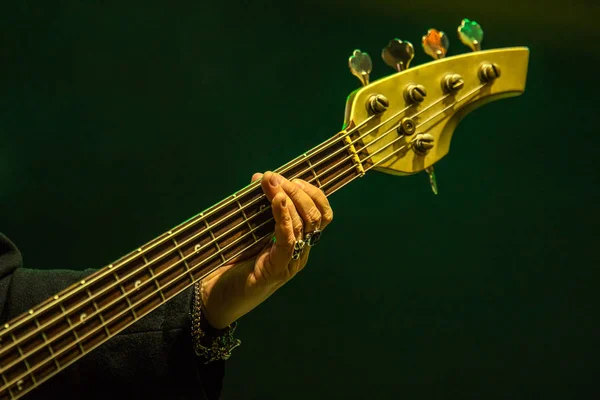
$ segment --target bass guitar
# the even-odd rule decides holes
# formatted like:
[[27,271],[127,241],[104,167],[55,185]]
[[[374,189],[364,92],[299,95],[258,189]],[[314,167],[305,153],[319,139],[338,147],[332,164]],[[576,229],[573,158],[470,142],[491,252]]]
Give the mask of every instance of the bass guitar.
[[[530,52],[525,46],[481,51],[483,32],[475,21],[464,20],[458,30],[459,39],[473,51],[447,58],[448,36],[432,28],[422,39],[423,49],[435,60],[410,69],[415,50],[409,42],[393,39],[382,51],[382,59],[396,71],[391,75],[370,83],[371,59],[367,53],[355,50],[348,61],[350,70],[363,85],[350,94],[347,100],[343,130],[275,170],[288,179],[300,178],[320,188],[329,196],[371,170],[397,175],[409,175],[426,171],[434,193],[438,189],[433,166],[449,152],[451,139],[459,121],[471,111],[491,101],[524,93]],[[43,383],[218,268],[255,250],[262,241],[272,238],[274,223],[269,203],[258,182],[254,182],[218,203],[161,235],[0,327],[0,399],[18,399]]]

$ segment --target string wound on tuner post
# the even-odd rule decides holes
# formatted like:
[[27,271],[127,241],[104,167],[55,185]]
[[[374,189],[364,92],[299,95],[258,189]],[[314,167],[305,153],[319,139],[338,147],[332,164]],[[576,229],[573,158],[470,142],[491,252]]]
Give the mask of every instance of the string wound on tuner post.
[[472,21],[467,18],[463,19],[461,24],[458,28],[458,34],[461,42],[474,51],[480,51],[484,33],[480,25],[476,21]]

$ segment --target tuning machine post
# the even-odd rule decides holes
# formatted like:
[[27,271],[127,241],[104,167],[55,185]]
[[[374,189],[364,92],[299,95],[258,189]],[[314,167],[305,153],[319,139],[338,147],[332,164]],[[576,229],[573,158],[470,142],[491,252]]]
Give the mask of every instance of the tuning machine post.
[[[443,59],[447,54],[450,45],[448,37],[443,31],[439,31],[435,29],[429,29],[426,35],[422,36],[422,45],[425,52],[435,60]],[[444,91],[448,93],[453,93],[459,91],[464,86],[464,82],[460,76],[456,74],[450,74],[443,77],[441,84]],[[415,143],[414,150],[417,154],[423,155],[432,148],[434,144],[433,140],[425,140],[425,138],[419,142]],[[433,164],[425,169],[428,176],[431,189],[436,196],[439,192],[434,167]]]

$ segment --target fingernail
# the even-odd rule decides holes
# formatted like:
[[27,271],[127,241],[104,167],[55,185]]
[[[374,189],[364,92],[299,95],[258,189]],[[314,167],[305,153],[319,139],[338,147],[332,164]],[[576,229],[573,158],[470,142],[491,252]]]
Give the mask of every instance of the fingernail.
[[295,183],[299,188],[303,189],[304,187],[303,183],[300,180],[296,179],[292,182]]
[[281,183],[282,179],[282,178],[279,174],[273,173],[270,178],[269,182],[271,186],[276,187]]

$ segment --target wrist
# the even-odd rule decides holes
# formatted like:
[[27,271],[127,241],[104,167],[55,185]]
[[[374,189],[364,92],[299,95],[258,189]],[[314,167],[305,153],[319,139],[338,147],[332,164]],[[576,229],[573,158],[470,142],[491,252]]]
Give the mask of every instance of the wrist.
[[257,285],[250,282],[255,261],[251,260],[239,264],[221,267],[200,282],[200,292],[204,315],[212,327],[216,329],[223,329],[230,325],[249,312],[265,300],[277,289],[277,285]]
[[232,350],[241,344],[240,340],[234,338],[233,335],[237,326],[235,322],[223,329],[217,329],[208,322],[204,314],[200,293],[201,291],[201,286],[198,282],[194,287],[191,315],[191,330],[193,347],[196,355],[203,359],[205,364],[219,360],[226,360],[230,358]]

